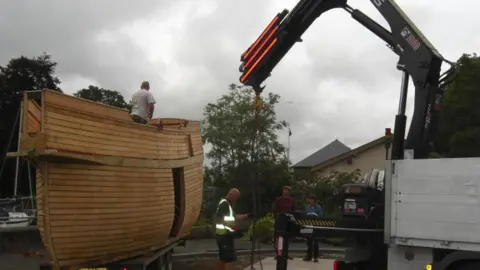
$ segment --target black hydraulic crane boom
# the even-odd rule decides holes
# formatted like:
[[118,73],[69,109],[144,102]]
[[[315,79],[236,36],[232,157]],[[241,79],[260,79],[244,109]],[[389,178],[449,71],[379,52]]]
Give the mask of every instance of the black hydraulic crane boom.
[[[387,30],[360,11],[347,5],[347,0],[300,0],[298,4],[289,12],[285,10],[277,15],[253,44],[242,54],[240,70],[241,74],[240,81],[245,85],[253,87],[257,93],[263,90],[262,84],[271,73],[275,67],[296,42],[300,41],[303,34],[322,13],[335,8],[342,8],[351,14],[353,18],[379,37],[400,57],[397,66],[404,74],[399,113],[396,118],[392,158],[397,159],[403,158],[403,149],[414,149],[415,158],[425,158],[431,149],[435,133],[436,123],[445,81],[450,78],[453,70],[453,65],[444,59],[396,3],[392,0],[370,0],[389,24],[391,31]],[[414,111],[405,146],[403,146],[406,126],[405,106],[409,76],[415,87],[415,94]],[[452,65],[450,70],[441,76],[441,66],[444,61]]]

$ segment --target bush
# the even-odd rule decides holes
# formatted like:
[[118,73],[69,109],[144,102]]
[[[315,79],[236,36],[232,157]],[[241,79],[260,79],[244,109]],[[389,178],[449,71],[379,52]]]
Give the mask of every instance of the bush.
[[211,221],[205,217],[201,215],[199,216],[201,217],[199,217],[194,225],[195,226],[206,226],[211,225]]
[[273,214],[267,214],[267,215],[254,222],[251,223],[249,227],[247,235],[244,238],[244,240],[251,240],[256,239],[261,242],[264,243],[269,243],[272,241],[275,221]]

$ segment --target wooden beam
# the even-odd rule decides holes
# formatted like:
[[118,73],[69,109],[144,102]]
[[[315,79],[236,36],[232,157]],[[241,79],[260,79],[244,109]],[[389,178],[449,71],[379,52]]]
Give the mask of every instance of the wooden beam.
[[201,162],[203,161],[203,155],[199,155],[192,157],[183,159],[169,160],[147,159],[131,158],[117,157],[111,156],[89,155],[61,152],[55,149],[45,149],[47,150],[13,152],[7,153],[7,157],[20,157],[29,158],[38,157],[43,160],[54,160],[70,163],[91,163],[100,165],[133,167],[154,168],[176,168],[183,167]]

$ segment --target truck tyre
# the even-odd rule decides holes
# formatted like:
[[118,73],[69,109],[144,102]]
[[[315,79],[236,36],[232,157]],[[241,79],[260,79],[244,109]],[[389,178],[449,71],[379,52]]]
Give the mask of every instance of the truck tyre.
[[163,267],[164,270],[173,270],[173,263],[172,252],[168,252],[164,255],[163,262],[164,266]]

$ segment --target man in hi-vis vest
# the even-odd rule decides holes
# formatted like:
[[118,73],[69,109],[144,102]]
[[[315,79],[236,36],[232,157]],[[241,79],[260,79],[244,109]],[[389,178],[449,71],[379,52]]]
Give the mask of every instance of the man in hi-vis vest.
[[231,206],[231,203],[237,199],[240,195],[239,189],[233,188],[228,193],[226,197],[220,200],[216,211],[215,218],[216,238],[219,251],[219,265],[218,270],[228,270],[233,269],[233,264],[236,260],[236,253],[234,243],[236,227],[235,221],[247,218],[249,214],[242,214],[236,215]]

